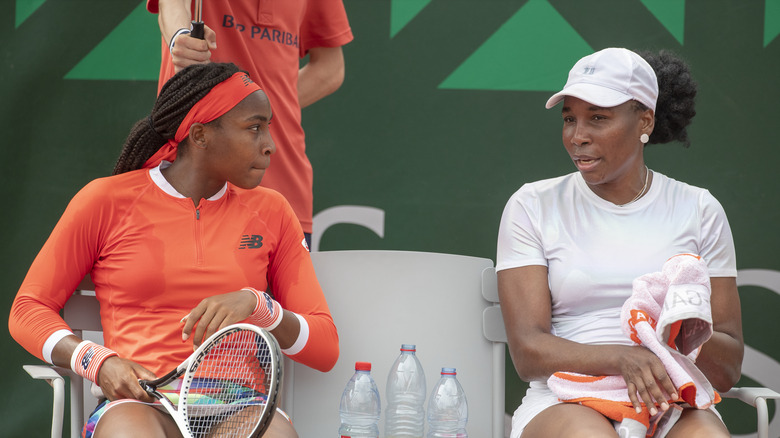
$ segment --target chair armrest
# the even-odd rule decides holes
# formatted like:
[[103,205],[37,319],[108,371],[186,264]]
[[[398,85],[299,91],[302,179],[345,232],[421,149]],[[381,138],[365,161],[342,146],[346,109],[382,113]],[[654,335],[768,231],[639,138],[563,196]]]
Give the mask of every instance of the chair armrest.
[[62,434],[64,410],[64,378],[53,367],[45,365],[24,365],[23,368],[29,375],[35,379],[45,380],[53,387],[53,402],[52,415],[51,438],[61,438]]
[[768,438],[769,430],[769,425],[768,410],[766,400],[769,399],[780,400],[780,394],[768,388],[760,387],[741,387],[737,388],[733,388],[727,392],[720,394],[724,397],[729,398],[735,398],[757,408],[757,434],[758,438]]
[[722,394],[721,395],[727,398],[735,398],[740,400],[755,407],[757,403],[761,403],[760,399],[771,399],[780,400],[780,393],[774,391],[768,388],[760,387],[740,387],[738,388],[734,388]]
[[33,378],[39,380],[44,379],[46,380],[63,379],[63,376],[59,373],[58,373],[54,367],[47,365],[23,365],[23,369]]

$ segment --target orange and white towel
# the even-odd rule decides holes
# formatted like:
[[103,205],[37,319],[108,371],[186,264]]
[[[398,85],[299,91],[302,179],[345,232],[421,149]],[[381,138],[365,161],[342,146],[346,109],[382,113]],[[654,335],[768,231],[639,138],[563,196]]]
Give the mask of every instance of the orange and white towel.
[[[708,268],[700,257],[690,254],[681,254],[668,259],[662,269],[660,276],[654,273],[639,277],[634,282],[632,295],[624,304],[621,315],[624,330],[635,342],[646,347],[655,353],[663,363],[682,400],[696,408],[705,409],[718,401],[711,385],[694,363],[700,348],[713,334],[710,298],[711,293]],[[655,314],[644,311],[646,301],[661,303],[660,313]],[[665,294],[658,293],[665,289]]]
[[[683,401],[696,408],[705,409],[721,400],[709,382],[694,363],[700,349],[712,334],[709,273],[706,264],[700,257],[690,254],[681,254],[668,259],[661,271],[644,275],[634,280],[632,296],[627,299],[622,309],[621,318],[623,331],[636,343],[645,346],[658,356],[678,391],[679,399],[667,402]],[[679,416],[681,411],[677,405],[665,413],[660,413],[651,418],[647,409],[637,414],[628,397],[626,384],[622,376],[590,376],[574,373],[559,372],[548,378],[548,385],[561,401],[582,404],[593,408],[614,421],[621,438],[649,436],[663,437]]]

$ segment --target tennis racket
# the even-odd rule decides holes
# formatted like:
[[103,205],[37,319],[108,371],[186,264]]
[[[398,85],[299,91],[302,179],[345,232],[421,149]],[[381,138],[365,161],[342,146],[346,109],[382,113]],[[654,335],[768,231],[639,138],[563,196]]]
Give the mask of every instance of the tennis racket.
[[195,0],[195,15],[194,19],[191,24],[192,24],[191,34],[190,34],[193,38],[204,39],[204,23],[202,20],[202,0]]
[[163,405],[173,418],[185,438],[216,437],[258,437],[262,435],[274,415],[282,372],[280,350],[275,338],[263,329],[247,324],[235,324],[224,328],[213,334],[195,350],[193,354],[167,375],[151,381],[139,380],[140,385]]

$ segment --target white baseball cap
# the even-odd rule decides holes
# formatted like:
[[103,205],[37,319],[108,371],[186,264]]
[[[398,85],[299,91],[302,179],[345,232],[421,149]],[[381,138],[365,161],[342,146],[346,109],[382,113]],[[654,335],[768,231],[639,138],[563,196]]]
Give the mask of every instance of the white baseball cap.
[[569,72],[568,79],[563,89],[548,99],[545,106],[550,109],[567,96],[572,96],[601,107],[608,108],[616,106],[631,100],[637,100],[655,111],[658,94],[657,79],[654,70],[642,57],[627,49],[621,48],[607,48],[582,58],[577,62]]

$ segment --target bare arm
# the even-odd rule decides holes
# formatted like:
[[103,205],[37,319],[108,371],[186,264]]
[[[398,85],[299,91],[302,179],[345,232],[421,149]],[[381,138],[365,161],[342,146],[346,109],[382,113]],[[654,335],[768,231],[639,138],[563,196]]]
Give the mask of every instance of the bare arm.
[[595,375],[610,375],[621,374],[620,364],[621,358],[616,349],[624,347],[603,345],[595,346],[581,344],[558,337],[551,334],[551,301],[547,275],[547,268],[543,266],[529,266],[499,271],[498,276],[499,297],[506,326],[510,352],[520,377],[525,380],[545,379],[555,372],[564,371]]
[[191,9],[189,0],[159,0],[159,5],[158,22],[163,40],[169,44],[172,36],[178,30],[182,28],[189,28],[191,23]]
[[345,66],[342,48],[318,47],[309,50],[309,62],[299,70],[298,87],[298,96],[300,107],[304,108],[333,93],[342,85],[345,75]]
[[529,266],[499,271],[498,276],[499,297],[506,327],[510,354],[519,376],[525,381],[546,379],[555,372],[564,371],[593,375],[622,375],[626,381],[630,399],[638,406],[637,392],[645,403],[652,406],[655,400],[664,400],[669,396],[676,396],[675,388],[660,360],[646,348],[637,346],[611,345],[586,345],[570,341],[551,334],[551,298],[548,282],[548,275],[546,266]]
[[731,388],[739,379],[741,375],[741,367],[744,351],[741,317],[741,308],[737,285],[735,277],[715,277],[710,279],[711,283],[711,303],[713,322],[713,336],[704,344],[696,362],[697,367],[702,371],[717,390],[725,391]]

